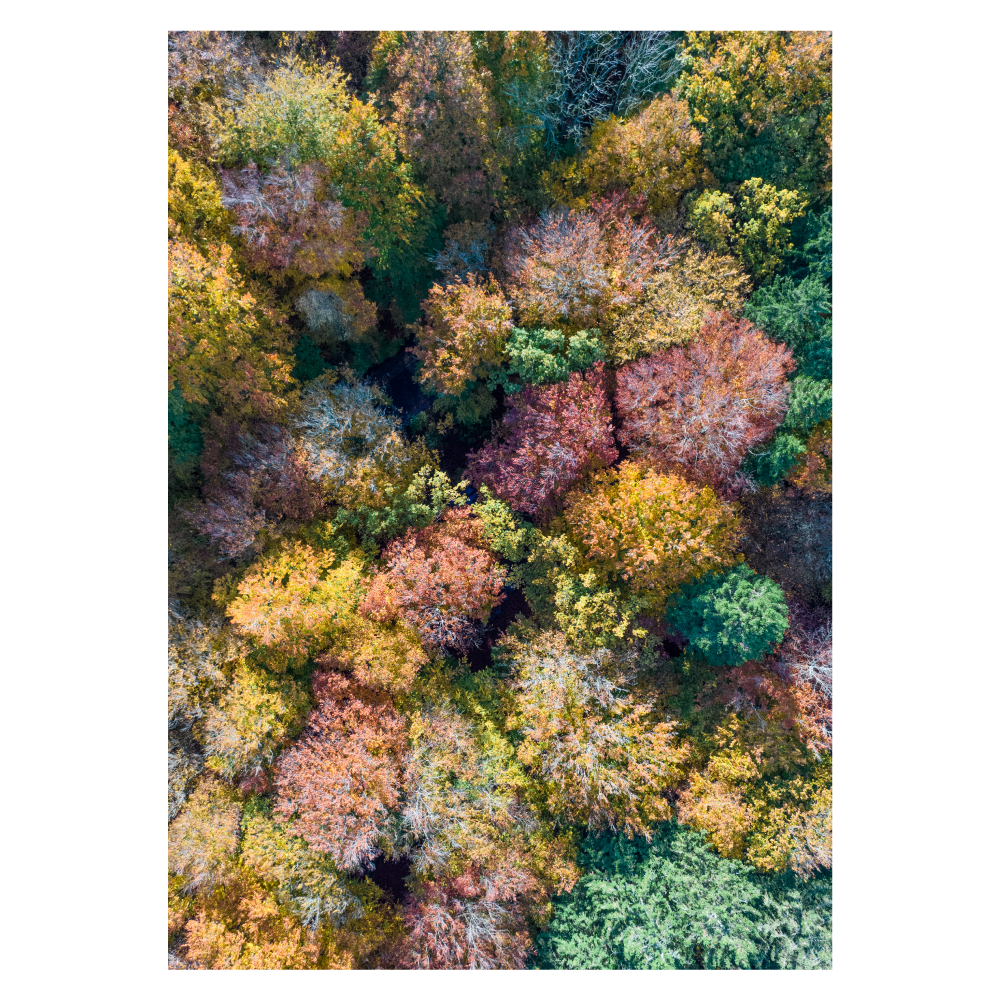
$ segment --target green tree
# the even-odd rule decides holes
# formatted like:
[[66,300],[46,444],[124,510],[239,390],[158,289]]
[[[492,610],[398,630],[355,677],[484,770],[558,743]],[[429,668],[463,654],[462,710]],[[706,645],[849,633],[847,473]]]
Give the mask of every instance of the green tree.
[[832,208],[828,207],[822,214],[810,213],[804,220],[803,249],[790,252],[787,273],[778,275],[772,282],[757,289],[746,304],[743,314],[775,340],[785,342],[794,353],[798,366],[798,373],[817,379],[830,379],[832,375]]
[[537,941],[538,967],[546,969],[727,969],[831,968],[832,961],[832,879],[828,874],[803,883],[790,874],[756,877],[749,865],[719,857],[709,850],[701,833],[666,822],[655,831],[651,841],[611,834],[591,835],[582,843],[578,861],[587,871],[571,892],[556,899],[554,918]]
[[600,338],[600,331],[596,329],[584,329],[568,337],[562,331],[546,329],[527,330],[514,327],[504,349],[508,360],[503,370],[491,374],[488,383],[490,387],[500,384],[506,393],[516,393],[527,384],[545,384],[567,381],[572,372],[585,370],[596,362],[606,360]]
[[758,576],[746,563],[740,563],[727,573],[707,575],[686,586],[672,598],[666,617],[672,629],[688,637],[691,647],[714,666],[735,665],[767,655],[783,637],[789,623],[787,604],[781,588],[767,577]]
[[757,451],[751,450],[743,464],[743,471],[753,477],[761,486],[772,486],[782,481],[807,451],[807,443],[814,428],[832,418],[832,383],[824,379],[815,379],[808,375],[801,375],[792,380],[788,411],[782,424],[773,437]]
[[733,32],[689,32],[684,58],[685,70],[677,84],[676,95],[687,100],[693,124],[702,136],[702,158],[724,186],[734,184],[757,176],[774,185],[806,191],[814,203],[828,197],[832,187],[832,40],[831,32]]

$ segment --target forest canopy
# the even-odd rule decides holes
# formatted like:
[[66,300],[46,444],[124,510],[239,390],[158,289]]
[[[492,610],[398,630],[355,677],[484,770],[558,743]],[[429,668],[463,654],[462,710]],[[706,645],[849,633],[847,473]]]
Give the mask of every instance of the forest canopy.
[[832,966],[832,35],[818,31],[192,31],[168,33],[168,964],[173,969],[824,969]]

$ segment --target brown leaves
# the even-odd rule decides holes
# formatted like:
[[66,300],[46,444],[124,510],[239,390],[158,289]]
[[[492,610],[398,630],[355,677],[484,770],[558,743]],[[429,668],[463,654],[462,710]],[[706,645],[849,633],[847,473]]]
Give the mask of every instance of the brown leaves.
[[642,293],[659,261],[660,249],[654,228],[649,223],[632,220],[620,196],[597,203],[593,212],[545,212],[535,224],[512,234],[510,241],[512,253],[508,265],[513,279],[510,290],[522,326],[558,327],[572,333],[587,327],[607,326],[622,309],[635,301]]

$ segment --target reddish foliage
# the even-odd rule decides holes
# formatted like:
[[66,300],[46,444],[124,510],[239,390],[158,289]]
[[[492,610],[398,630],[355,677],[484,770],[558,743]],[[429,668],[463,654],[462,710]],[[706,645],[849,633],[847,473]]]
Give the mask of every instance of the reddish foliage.
[[285,518],[306,520],[314,516],[324,506],[320,486],[308,478],[286,433],[276,426],[258,425],[255,436],[246,435],[237,424],[213,416],[211,420],[212,434],[207,438],[202,460],[202,471],[205,479],[204,500],[186,512],[187,518],[198,531],[212,538],[226,558],[237,557],[253,545],[258,531]]
[[618,195],[596,202],[592,212],[546,212],[529,228],[516,230],[508,237],[509,269],[512,279],[511,291],[521,324],[544,326],[560,325],[576,329],[606,325],[616,313],[636,300],[642,293],[660,260],[660,248],[653,225],[631,219],[624,196]]
[[684,347],[675,347],[661,354],[628,363],[619,370],[615,400],[623,422],[621,436],[624,444],[660,465],[694,480],[720,486],[736,472],[748,448],[767,439],[785,416],[788,390],[785,378],[795,365],[786,347],[772,343],[747,320],[738,320],[727,313],[710,313],[698,336]]
[[304,274],[316,277],[328,273],[348,274],[362,265],[363,256],[359,235],[367,220],[324,196],[329,189],[329,174],[321,164],[305,164],[291,169],[275,163],[268,174],[262,175],[257,165],[252,163],[241,170],[220,171],[224,205],[232,210],[239,224],[234,230],[244,237],[248,257],[254,265],[271,270],[282,270],[293,266]]
[[610,409],[603,385],[603,364],[598,362],[587,373],[573,373],[568,382],[544,386],[529,386],[512,399],[498,436],[477,452],[469,454],[469,475],[478,488],[484,483],[515,509],[530,514],[547,513],[557,499],[585,474],[614,462],[619,457],[611,427]]
[[208,141],[194,130],[184,114],[173,101],[168,101],[168,145],[189,157],[197,159],[205,159],[211,150]]
[[467,890],[462,875],[447,886],[428,882],[419,899],[410,897],[404,912],[404,919],[410,934],[410,951],[403,960],[408,967],[430,969],[504,969],[523,968],[531,944],[523,914],[515,901],[501,902],[501,898],[513,900],[513,895],[496,898],[474,898],[480,894],[477,889]]
[[401,612],[406,622],[416,628],[425,644],[440,647],[449,646],[463,652],[476,643],[479,630],[469,619],[486,621],[493,607],[502,599],[506,573],[483,543],[478,526],[466,508],[447,511],[442,522],[418,531],[411,529],[404,537],[393,542],[384,553],[389,570],[377,576],[358,611],[382,622],[388,622]]
[[355,687],[342,675],[332,672],[316,674],[313,685],[319,706],[310,714],[307,727],[301,738],[278,759],[275,770],[276,814],[291,822],[291,828],[317,850],[329,852],[341,867],[361,869],[379,853],[377,842],[389,814],[401,804],[402,759],[406,746],[406,725],[387,695]]
[[464,31],[415,31],[388,60],[388,99],[394,108],[392,118],[400,127],[408,157],[417,165],[421,181],[448,207],[449,219],[487,219],[496,203],[496,193],[503,184],[499,161],[494,147],[498,116],[488,88],[492,82],[488,73],[476,67],[470,36]]

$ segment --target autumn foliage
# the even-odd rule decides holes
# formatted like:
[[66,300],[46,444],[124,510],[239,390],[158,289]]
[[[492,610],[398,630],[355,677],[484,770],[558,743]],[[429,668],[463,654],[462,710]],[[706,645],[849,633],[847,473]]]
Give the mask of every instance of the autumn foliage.
[[619,457],[611,427],[611,415],[603,384],[604,366],[599,361],[586,373],[572,373],[567,382],[545,386],[528,386],[513,399],[497,435],[478,452],[469,456],[469,475],[477,485],[487,484],[495,494],[519,511],[535,515],[549,507],[586,473],[614,462]]
[[367,596],[359,606],[359,611],[387,624],[399,616],[418,631],[426,645],[439,648],[450,647],[464,652],[477,641],[475,621],[485,622],[494,606],[502,599],[506,572],[484,544],[478,525],[471,517],[469,510],[464,508],[447,511],[442,521],[418,531],[410,529],[404,537],[392,543],[383,554],[388,569],[374,578]]
[[738,469],[748,448],[768,438],[785,415],[788,392],[786,377],[794,366],[790,351],[766,339],[748,320],[738,320],[726,313],[711,313],[696,338],[685,347],[673,348],[663,354],[630,362],[619,371],[615,401],[622,418],[621,440],[635,453],[697,481],[719,486]]
[[572,334],[581,329],[608,325],[617,313],[640,297],[661,256],[656,230],[647,222],[633,220],[620,196],[599,201],[593,211],[546,211],[534,224],[514,231],[509,237],[507,265],[511,274],[510,291],[521,327],[560,327]]
[[[242,418],[272,418],[286,408],[282,393],[291,383],[291,367],[284,352],[288,346],[273,313],[258,308],[257,300],[246,290],[233,261],[231,248],[225,244],[208,246],[204,252],[181,239],[168,242],[168,322],[169,388],[177,386],[187,401],[205,405],[213,403]],[[262,345],[260,335],[268,329],[271,345]]]
[[418,346],[411,348],[422,364],[420,376],[422,382],[442,393],[459,396],[468,382],[485,376],[503,361],[503,347],[513,328],[510,309],[497,284],[491,280],[481,284],[469,273],[464,283],[450,284],[443,288],[435,283],[423,305],[427,321],[417,327]]
[[831,964],[832,802],[832,379],[831,34],[823,32],[525,31],[168,32],[167,211],[168,508],[167,863],[169,970],[825,968]]
[[631,118],[620,118],[613,115],[595,126],[591,133],[586,153],[577,160],[569,160],[552,178],[551,189],[563,204],[573,208],[585,208],[584,199],[616,190],[624,191],[651,214],[667,212],[676,208],[683,194],[705,179],[706,172],[700,156],[701,137],[693,124],[687,103],[668,94],[653,99],[639,114]]
[[673,474],[664,474],[639,463],[624,461],[617,469],[599,472],[567,497],[564,517],[572,537],[580,545],[588,564],[604,579],[622,578],[633,590],[649,593],[660,605],[667,594],[689,580],[733,563],[736,549],[740,526],[733,506],[719,499],[709,487],[698,487]]
[[686,757],[686,749],[672,740],[670,723],[646,723],[651,707],[628,694],[628,671],[603,649],[588,655],[573,654],[560,634],[541,634],[524,641],[508,637],[505,652],[514,664],[514,688],[517,710],[508,721],[508,727],[517,730],[524,739],[518,746],[518,758],[543,780],[547,808],[564,821],[585,823],[589,829],[620,828],[631,834],[648,832],[648,823],[669,816],[668,803],[661,795],[680,780],[676,765]]
[[352,556],[334,570],[335,556],[300,542],[285,542],[273,555],[261,560],[238,584],[236,597],[228,606],[228,614],[240,632],[271,653],[272,665],[281,670],[285,664],[303,663],[310,654],[322,651],[330,645],[338,618],[353,611],[359,598],[361,566],[360,560]]
[[[195,529],[215,541],[223,558],[238,557],[254,546],[260,532],[276,526],[284,519],[306,520],[316,515],[325,505],[319,485],[309,479],[305,466],[288,434],[276,425],[261,425],[255,437],[241,432],[239,425],[216,420],[202,457],[202,471],[205,478],[204,500],[193,505],[186,514]],[[224,463],[231,467],[222,472]]]
[[[501,183],[501,158],[491,142],[498,118],[489,90],[490,77],[477,68],[468,32],[460,31],[417,31],[408,34],[407,43],[386,54],[385,91],[380,96],[392,110],[391,119],[399,127],[407,155],[417,164],[420,179],[448,208],[449,220],[487,218]],[[375,60],[379,60],[380,52],[377,44]]]
[[406,741],[406,724],[386,696],[353,686],[345,676],[333,672],[317,674],[313,687],[319,706],[311,713],[303,736],[276,762],[276,814],[291,822],[291,828],[316,849],[329,852],[342,867],[361,869],[376,856],[390,813],[400,805],[401,767]]

